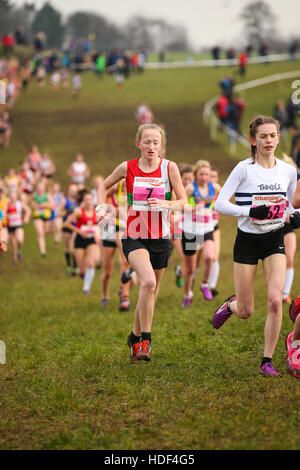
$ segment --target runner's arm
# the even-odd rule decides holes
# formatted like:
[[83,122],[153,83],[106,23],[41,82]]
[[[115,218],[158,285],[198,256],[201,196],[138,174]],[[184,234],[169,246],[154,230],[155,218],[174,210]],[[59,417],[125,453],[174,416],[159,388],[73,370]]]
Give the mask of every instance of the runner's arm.
[[299,179],[296,188],[296,190],[293,196],[292,203],[292,204],[295,209],[299,209],[300,207],[300,181]]
[[243,165],[238,164],[233,170],[226,181],[219,194],[215,204],[215,211],[223,214],[238,217],[245,217],[249,216],[250,207],[239,206],[230,202],[231,198],[240,184],[246,177],[246,169]]
[[115,169],[103,182],[101,182],[98,188],[97,194],[98,200],[98,205],[102,205],[105,203],[107,192],[108,190],[118,183],[127,176],[127,161],[123,162],[117,167]]
[[53,161],[51,159],[51,165],[50,174],[54,174],[56,171],[56,167]]
[[290,213],[294,212],[295,208],[293,204],[293,198],[297,188],[297,174],[296,169],[291,166],[290,165],[289,171],[290,169],[290,183],[287,189],[287,195],[289,203],[290,209]]
[[61,201],[58,208],[58,216],[62,217],[64,214],[64,209],[66,204],[66,200],[64,196],[62,196]]
[[69,177],[72,177],[73,175],[73,164],[71,164],[68,169],[67,173]]
[[91,173],[90,171],[90,167],[89,169],[88,165],[86,165],[85,176],[87,178],[89,178]]
[[25,224],[29,223],[30,218],[32,211],[30,207],[26,204],[23,201],[22,204],[22,209],[24,213],[24,222]]
[[[0,251],[3,253],[7,251],[7,245],[4,239],[3,228],[3,226],[1,220],[0,221]],[[0,210],[0,214],[1,216],[1,212]]]
[[75,232],[84,237],[84,235],[82,231],[77,227],[73,225],[73,222],[76,222],[81,216],[81,210],[80,208],[76,208],[74,212],[69,215],[63,225],[65,227]]
[[191,195],[192,197],[192,195],[194,191],[194,187],[192,183],[188,184],[185,188],[185,190],[187,198],[189,198]]
[[43,203],[46,205],[43,207],[53,210],[55,209],[55,205],[54,201],[52,197],[48,192],[47,195],[47,203]]
[[149,198],[147,201],[149,206],[153,209],[160,207],[169,208],[167,209],[183,211],[184,210],[184,206],[188,204],[188,202],[185,190],[183,186],[179,170],[175,162],[170,162],[169,171],[170,182],[173,188],[177,200],[169,200],[171,201],[156,199],[158,198]]

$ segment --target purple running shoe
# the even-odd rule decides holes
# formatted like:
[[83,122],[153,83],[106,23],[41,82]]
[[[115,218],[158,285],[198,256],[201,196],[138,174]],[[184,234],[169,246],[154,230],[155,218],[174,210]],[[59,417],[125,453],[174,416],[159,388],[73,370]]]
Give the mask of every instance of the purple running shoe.
[[109,302],[109,299],[105,298],[102,298],[101,301],[101,303],[100,303],[102,307],[105,306],[107,306]]
[[186,296],[183,301],[181,306],[182,308],[186,308],[190,306],[191,304],[192,298],[190,297],[186,298]]
[[263,376],[267,377],[276,376],[281,376],[281,374],[277,371],[276,370],[272,364],[273,363],[268,362],[264,364],[264,365],[260,367],[260,372]]
[[213,298],[213,296],[208,286],[201,286],[201,290],[203,294],[205,300],[212,300]]
[[230,302],[236,300],[236,296],[232,295],[216,310],[213,316],[213,324],[214,328],[218,329],[219,328],[229,319],[232,314],[228,307]]

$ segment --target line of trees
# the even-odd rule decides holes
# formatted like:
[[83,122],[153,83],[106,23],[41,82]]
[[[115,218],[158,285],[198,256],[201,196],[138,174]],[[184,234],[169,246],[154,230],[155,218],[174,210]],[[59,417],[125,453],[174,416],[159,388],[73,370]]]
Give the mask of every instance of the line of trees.
[[32,44],[35,35],[42,31],[46,37],[46,45],[50,48],[62,48],[69,39],[85,39],[93,34],[95,47],[105,49],[123,47],[131,49],[145,48],[151,50],[191,50],[185,27],[171,24],[161,19],[151,19],[139,16],[132,17],[124,26],[118,26],[103,16],[95,13],[77,12],[68,16],[65,23],[60,12],[52,6],[47,0],[41,8],[37,10],[34,3],[24,3],[22,7],[15,7],[10,0],[0,0],[0,30],[2,35],[20,31],[20,43]]
[[[189,51],[193,49],[189,43],[185,26],[171,24],[165,20],[135,16],[131,18],[122,26],[118,26],[103,16],[98,14],[81,11],[70,14],[64,22],[60,12],[52,6],[48,0],[39,10],[34,3],[25,3],[20,7],[15,7],[12,0],[0,0],[0,31],[2,35],[19,32],[20,43],[32,44],[35,37],[41,30],[45,35],[47,48],[63,48],[70,39],[86,39],[92,35],[94,39],[94,46],[98,49],[124,48],[131,49],[143,49],[160,51],[164,49],[171,51]],[[241,34],[241,45],[251,44],[255,49],[259,43],[265,41],[271,46],[272,50],[280,52],[286,50],[291,40],[281,37],[276,26],[277,17],[273,12],[271,6],[264,0],[249,0],[248,4],[243,7],[237,19],[244,25]]]

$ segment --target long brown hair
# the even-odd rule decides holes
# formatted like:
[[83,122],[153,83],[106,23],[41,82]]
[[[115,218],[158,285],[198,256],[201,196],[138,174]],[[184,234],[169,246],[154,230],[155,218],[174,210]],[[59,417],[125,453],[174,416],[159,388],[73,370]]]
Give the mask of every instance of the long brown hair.
[[[259,115],[254,118],[250,124],[250,132],[249,130],[250,136],[255,140],[258,127],[264,124],[274,124],[277,129],[278,134],[280,130],[280,125],[279,121],[278,121],[272,117],[265,116],[261,115]],[[256,146],[252,145],[251,146],[251,151],[252,163],[255,163],[257,154],[257,150]]]

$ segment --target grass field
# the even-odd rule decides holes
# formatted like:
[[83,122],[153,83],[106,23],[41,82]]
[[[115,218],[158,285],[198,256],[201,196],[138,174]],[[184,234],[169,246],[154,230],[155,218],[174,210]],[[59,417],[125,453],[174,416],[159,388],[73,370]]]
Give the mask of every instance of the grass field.
[[[118,308],[118,269],[112,280],[110,306],[102,310],[99,303],[101,296],[98,270],[90,297],[82,297],[82,280],[65,278],[63,247],[56,251],[50,237],[46,259],[40,259],[33,224],[28,225],[25,234],[24,261],[17,267],[12,265],[10,253],[1,258],[0,269],[2,307],[0,317],[0,338],[6,342],[8,364],[0,366],[0,449],[295,449],[299,449],[299,383],[288,374],[285,364],[284,337],[292,328],[285,306],[282,331],[273,361],[284,377],[272,379],[260,378],[258,368],[263,350],[263,330],[266,313],[266,294],[261,268],[257,278],[255,296],[255,314],[246,323],[233,317],[221,330],[215,331],[211,324],[212,313],[225,297],[233,292],[232,263],[232,249],[236,224],[231,218],[221,217],[222,245],[219,296],[210,302],[205,302],[200,294],[200,273],[196,282],[194,300],[190,309],[181,310],[183,292],[174,285],[174,270],[177,260],[176,254],[165,273],[156,307],[153,328],[153,360],[149,363],[130,365],[126,338],[132,327],[133,313],[119,313]],[[22,161],[31,145],[36,144],[52,154],[58,169],[57,178],[64,185],[67,181],[66,170],[78,151],[84,154],[94,174],[99,173],[106,175],[116,164],[137,154],[134,145],[136,126],[133,114],[138,102],[145,99],[152,106],[158,121],[166,125],[168,136],[168,157],[178,162],[208,158],[222,170],[222,181],[236,162],[229,156],[224,138],[211,142],[202,120],[203,104],[218,92],[217,83],[223,74],[233,69],[205,69],[148,71],[143,77],[133,77],[120,92],[108,76],[102,82],[89,75],[84,76],[84,88],[77,102],[70,95],[70,91],[60,91],[55,95],[32,84],[12,112],[14,130],[11,149],[1,152],[1,174]],[[290,91],[290,82],[250,90],[245,95],[248,105],[244,125],[246,130],[248,119],[258,112],[270,113],[278,96],[286,99]],[[297,69],[297,64],[281,63],[248,68],[247,80],[281,71]],[[293,297],[299,293],[299,252],[296,253]],[[133,288],[131,299],[134,306],[138,294]],[[236,158],[247,157],[244,149]]]

